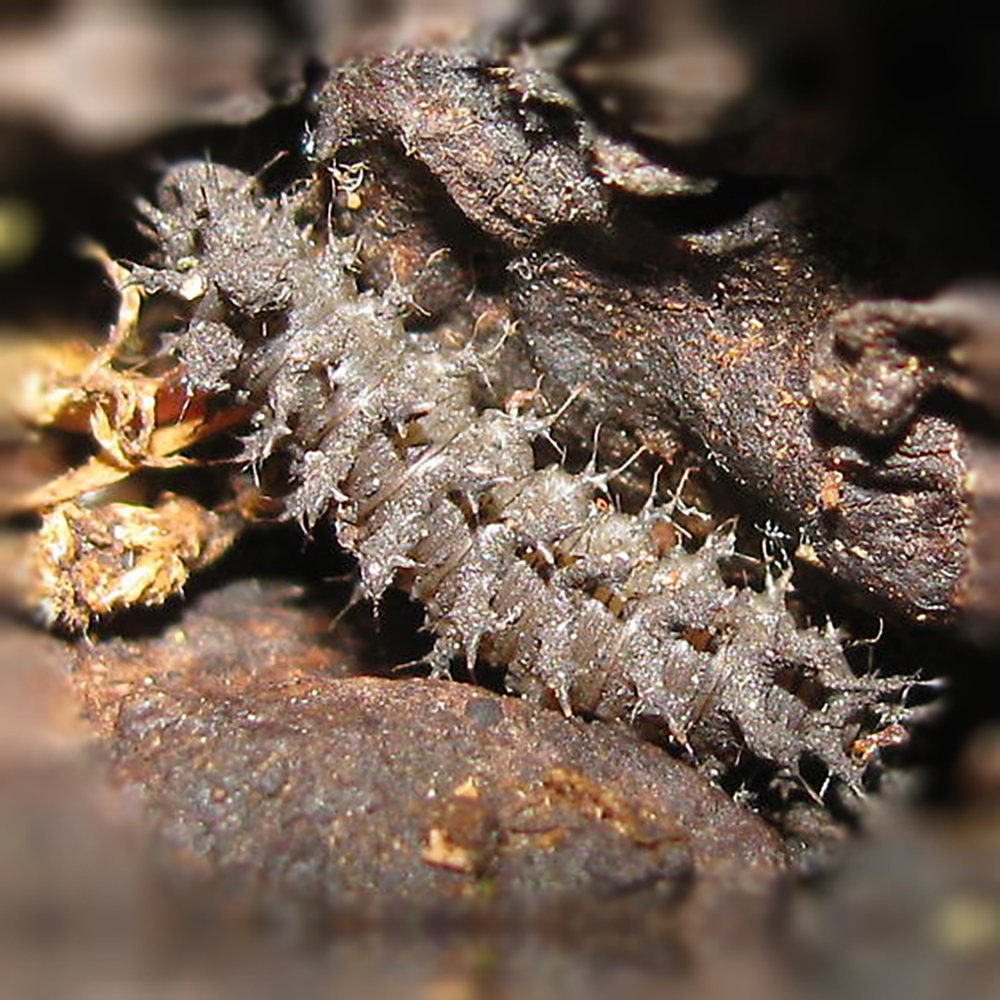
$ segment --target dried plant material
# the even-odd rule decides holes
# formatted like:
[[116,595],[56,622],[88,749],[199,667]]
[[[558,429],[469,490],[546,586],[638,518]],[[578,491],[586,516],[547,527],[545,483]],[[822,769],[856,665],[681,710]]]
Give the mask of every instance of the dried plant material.
[[241,420],[245,412],[237,407],[210,413],[208,393],[192,393],[185,381],[183,369],[176,367],[156,376],[120,368],[117,360],[124,347],[136,337],[141,306],[141,293],[128,274],[99,247],[90,244],[84,251],[101,264],[120,295],[118,314],[104,346],[97,347],[79,339],[47,342],[25,339],[14,340],[0,348],[0,360],[19,375],[0,396],[0,414],[36,429],[53,429],[89,435],[99,451],[85,463],[58,476],[37,489],[12,497],[0,497],[0,514],[45,509],[123,480],[143,468],[173,468],[190,461],[178,452]]
[[118,311],[104,347],[97,347],[81,338],[47,342],[34,337],[18,338],[3,344],[1,357],[19,376],[4,391],[4,402],[9,410],[27,424],[39,427],[53,426],[68,430],[80,430],[92,426],[93,414],[103,391],[126,404],[133,413],[154,406],[160,379],[115,371],[111,368],[117,354],[137,331],[142,298],[141,291],[130,279],[128,272],[95,243],[85,243],[82,253],[100,264],[119,296]]
[[241,410],[229,410],[208,418],[201,414],[183,422],[155,429],[149,438],[147,454],[142,462],[133,466],[118,465],[103,454],[94,456],[81,466],[70,470],[31,492],[12,498],[0,498],[0,513],[7,514],[19,511],[40,510],[72,500],[90,492],[112,485],[125,479],[143,467],[167,467],[185,464],[188,460],[177,453],[223,429],[231,426],[243,417]]
[[29,584],[27,598],[30,605],[39,609],[47,625],[83,632],[93,620],[126,608],[159,606],[182,589],[190,574],[217,559],[234,539],[236,523],[207,510],[189,498],[168,496],[153,508],[114,502],[90,510],[72,501],[58,505],[46,513],[40,530],[30,543],[28,558]]
[[427,843],[422,855],[424,861],[428,864],[449,870],[464,873],[473,873],[476,869],[476,859],[474,853],[467,847],[454,843],[451,839],[447,830],[437,827],[432,827],[428,832]]
[[494,862],[500,839],[499,819],[493,796],[482,796],[476,776],[469,775],[435,806],[430,809],[431,821],[421,859],[427,864],[461,874],[483,877]]
[[74,631],[86,630],[92,620],[126,608],[159,605],[181,590],[191,573],[214,561],[230,544],[247,512],[222,515],[206,510],[193,500],[169,495],[153,507],[116,503],[88,506],[77,500],[149,468],[173,468],[190,462],[181,451],[243,418],[241,408],[210,408],[210,392],[192,393],[179,366],[155,375],[125,369],[120,356],[137,345],[141,295],[126,271],[97,246],[85,250],[100,263],[120,294],[118,313],[103,347],[79,339],[50,342],[15,340],[6,345],[2,358],[17,375],[0,402],[5,419],[42,431],[55,430],[88,435],[97,451],[85,462],[28,491],[0,495],[0,516],[32,511],[43,514],[40,530],[21,541],[28,554],[17,565],[27,573],[21,602],[39,610],[46,624]]
[[119,312],[105,345],[99,348],[82,341],[16,345],[9,350],[8,359],[19,367],[20,375],[13,385],[11,410],[30,426],[89,433],[107,461],[129,470],[142,465],[177,465],[180,460],[156,454],[152,446],[152,435],[164,416],[163,411],[177,408],[170,405],[180,388],[179,372],[173,371],[158,377],[119,369],[114,362],[122,346],[135,334],[141,303],[138,289],[127,284],[127,274],[99,248],[88,248],[88,254],[97,258],[120,293]]
[[94,348],[81,339],[71,339],[54,342],[35,337],[5,334],[0,346],[0,363],[5,371],[14,372],[14,377],[0,385],[0,418],[7,427],[15,423],[36,427],[52,426],[58,414],[66,409],[66,390],[93,361],[96,352]]
[[636,846],[656,850],[672,841],[679,845],[686,839],[681,827],[675,827],[663,816],[651,811],[642,800],[626,800],[613,789],[575,769],[561,766],[552,768],[543,778],[538,794],[526,795],[514,812],[508,837],[514,842],[540,850],[550,850],[563,843],[587,825],[596,824]]
[[663,839],[683,840],[683,832],[678,828],[671,839],[668,835],[670,829],[664,825],[661,818],[644,815],[642,811],[616,793],[578,771],[563,767],[555,767],[547,774],[543,782],[546,794],[546,802],[549,807],[558,804],[570,806],[582,816],[594,821],[604,822],[637,844],[654,844]]
[[144,468],[169,468],[188,464],[180,452],[241,420],[244,414],[238,407],[208,414],[205,396],[188,397],[178,377],[158,379],[116,372],[110,366],[94,367],[95,351],[83,342],[65,342],[61,344],[26,346],[23,352],[10,348],[22,373],[4,408],[37,427],[86,432],[88,423],[91,437],[101,449],[83,464],[62,473],[35,489],[14,495],[0,495],[0,515],[44,509],[124,480]]

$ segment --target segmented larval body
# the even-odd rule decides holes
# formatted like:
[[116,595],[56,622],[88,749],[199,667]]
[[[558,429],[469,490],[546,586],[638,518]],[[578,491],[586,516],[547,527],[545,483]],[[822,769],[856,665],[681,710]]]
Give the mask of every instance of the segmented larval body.
[[661,722],[675,741],[702,759],[731,762],[745,752],[794,773],[805,755],[821,760],[833,774],[854,786],[859,770],[846,749],[860,730],[903,715],[897,703],[902,681],[854,675],[832,630],[801,627],[786,606],[787,576],[759,591],[728,585],[719,564],[734,552],[731,532],[717,531],[694,553],[677,544],[667,504],[625,514],[606,501],[606,479],[591,467],[575,474],[557,465],[537,468],[534,441],[547,433],[553,419],[473,401],[484,362],[475,344],[450,349],[406,332],[397,297],[357,291],[349,241],[317,237],[297,220],[294,199],[259,197],[251,177],[229,168],[191,162],[174,168],[162,185],[159,208],[146,207],[161,248],[160,267],[135,270],[147,288],[173,289],[193,302],[192,316],[174,344],[195,386],[217,390],[224,387],[254,406],[256,429],[246,441],[246,458],[257,464],[278,453],[288,468],[287,514],[308,524],[328,515],[342,545],[356,556],[365,593],[376,603],[390,586],[402,586],[423,603],[436,642],[429,659],[441,671],[457,656],[504,665],[511,689],[555,700],[565,711]]

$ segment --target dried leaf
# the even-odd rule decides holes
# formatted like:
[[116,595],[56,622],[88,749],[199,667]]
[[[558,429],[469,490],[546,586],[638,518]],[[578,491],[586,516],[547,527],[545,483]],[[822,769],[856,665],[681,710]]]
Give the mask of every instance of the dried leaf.
[[29,544],[27,563],[29,581],[27,603],[39,609],[48,626],[58,625],[73,631],[85,631],[93,619],[127,608],[158,606],[181,590],[191,573],[219,558],[235,537],[238,522],[207,510],[189,498],[169,495],[154,507],[111,502],[91,510],[70,500],[47,511],[40,530]]
[[174,468],[189,462],[178,452],[241,420],[245,411],[232,407],[211,415],[206,394],[189,392],[179,366],[155,377],[119,368],[115,363],[122,349],[136,333],[141,306],[141,293],[126,271],[96,245],[89,245],[84,251],[99,261],[119,293],[119,310],[105,345],[99,348],[78,339],[48,343],[20,338],[1,347],[0,360],[18,374],[6,392],[0,391],[0,412],[7,412],[23,424],[39,429],[51,428],[88,435],[100,450],[81,466],[69,470],[39,488],[16,496],[0,497],[0,515],[48,508],[122,481],[143,468]]

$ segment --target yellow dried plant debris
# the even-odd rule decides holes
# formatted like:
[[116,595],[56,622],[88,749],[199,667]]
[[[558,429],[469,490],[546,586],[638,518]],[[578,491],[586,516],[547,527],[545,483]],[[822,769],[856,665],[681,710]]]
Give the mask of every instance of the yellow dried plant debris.
[[0,386],[0,415],[42,435],[51,430],[81,434],[90,438],[95,451],[87,460],[29,491],[0,490],[0,516],[37,512],[41,526],[24,540],[27,557],[19,561],[23,604],[40,612],[46,623],[73,631],[86,630],[93,620],[130,607],[159,605],[181,590],[191,574],[215,560],[227,548],[249,515],[234,505],[227,514],[210,511],[191,499],[168,494],[153,507],[110,501],[101,491],[148,468],[172,468],[190,463],[183,450],[238,422],[245,414],[237,407],[217,405],[208,395],[190,393],[179,366],[158,374],[143,373],[123,362],[125,356],[144,352],[137,333],[142,298],[126,272],[96,246],[87,251],[97,259],[120,294],[118,315],[104,343],[97,347],[81,339],[55,341],[19,339],[0,344],[0,363],[15,376]]
[[241,412],[227,410],[211,418],[199,416],[154,430],[150,438],[150,453],[147,459],[134,466],[121,466],[101,455],[92,456],[85,464],[69,470],[38,488],[15,497],[0,497],[0,514],[9,514],[21,511],[42,510],[114,484],[147,467],[162,467],[168,464],[186,464],[188,460],[177,453],[238,421],[242,416]]
[[87,251],[101,262],[120,295],[118,316],[103,347],[96,347],[78,339],[55,342],[17,340],[0,347],[0,363],[16,374],[6,389],[0,388],[5,410],[24,424],[42,430],[49,428],[89,435],[98,451],[80,467],[71,469],[36,490],[14,497],[0,497],[0,513],[43,509],[116,483],[144,468],[170,468],[188,463],[180,451],[237,422],[244,415],[239,408],[224,408],[211,414],[206,396],[189,394],[179,367],[155,376],[123,368],[117,360],[124,346],[135,337],[141,303],[138,289],[128,283],[128,274],[97,247]]
[[153,507],[113,502],[90,509],[72,501],[59,504],[45,513],[40,530],[28,543],[28,604],[40,609],[46,624],[84,632],[93,620],[130,607],[159,605],[181,590],[191,574],[219,557],[235,537],[238,522],[207,510],[189,497],[167,496]]
[[116,368],[115,361],[124,345],[136,335],[141,304],[140,290],[129,282],[129,274],[99,247],[89,245],[84,252],[99,262],[119,295],[118,313],[105,344],[97,347],[82,339],[48,341],[35,338],[20,338],[3,346],[0,356],[16,377],[4,391],[11,411],[27,425],[90,432],[99,445],[125,464],[143,451],[142,445],[155,425],[157,400],[163,379]]

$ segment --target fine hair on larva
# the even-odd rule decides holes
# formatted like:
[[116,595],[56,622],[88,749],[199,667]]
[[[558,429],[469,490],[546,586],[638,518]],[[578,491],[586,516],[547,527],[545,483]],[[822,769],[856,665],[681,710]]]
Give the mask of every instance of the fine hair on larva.
[[806,757],[823,762],[829,775],[859,789],[863,763],[850,753],[855,737],[905,720],[904,679],[855,675],[833,629],[802,626],[786,605],[790,572],[768,573],[762,590],[732,585],[720,567],[734,552],[734,532],[725,525],[689,552],[671,518],[675,501],[651,499],[636,512],[623,512],[606,500],[610,473],[599,471],[596,460],[579,472],[539,461],[536,443],[564,413],[538,413],[530,389],[504,400],[481,401],[488,343],[445,344],[407,331],[401,317],[402,290],[358,291],[352,243],[302,221],[295,195],[264,196],[247,173],[203,161],[176,165],[162,181],[158,205],[143,207],[159,250],[152,266],[134,268],[134,278],[150,292],[168,291],[190,302],[187,320],[171,342],[193,388],[228,392],[254,412],[243,455],[254,466],[279,455],[289,483],[283,510],[307,526],[327,516],[341,545],[356,558],[364,594],[377,604],[389,587],[401,587],[422,603],[435,641],[428,662],[440,674],[457,658],[503,665],[510,690],[554,702],[565,712],[656,723],[670,742],[716,773],[747,755],[795,775]]

